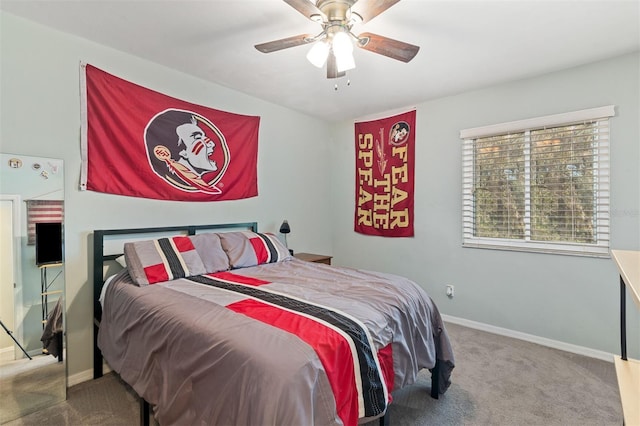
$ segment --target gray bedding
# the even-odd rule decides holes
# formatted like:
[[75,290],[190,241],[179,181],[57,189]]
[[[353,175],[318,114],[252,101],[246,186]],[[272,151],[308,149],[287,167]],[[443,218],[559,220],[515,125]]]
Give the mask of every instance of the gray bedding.
[[[353,424],[370,420],[360,406],[359,415],[344,415],[346,403],[341,396],[350,392],[335,392],[335,372],[327,372],[316,350],[297,334],[273,326],[232,309],[251,298],[245,295],[198,283],[186,278],[138,288],[125,270],[111,280],[104,292],[103,312],[98,337],[98,344],[106,361],[136,392],[153,406],[156,419],[162,425],[318,425]],[[388,392],[413,384],[421,368],[434,368],[437,356],[441,365],[439,393],[446,391],[454,361],[447,334],[436,306],[421,288],[409,280],[398,276],[313,263],[290,259],[283,262],[233,270],[232,273],[265,281],[260,289],[335,310],[364,324],[377,353]]]

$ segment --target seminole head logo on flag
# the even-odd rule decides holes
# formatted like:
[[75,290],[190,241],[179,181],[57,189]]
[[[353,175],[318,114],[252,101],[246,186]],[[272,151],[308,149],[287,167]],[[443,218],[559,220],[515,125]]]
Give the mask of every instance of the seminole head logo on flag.
[[149,164],[155,173],[169,184],[181,190],[188,191],[197,191],[213,194],[219,194],[223,191],[215,185],[222,179],[230,161],[229,150],[224,136],[216,126],[206,118],[194,112],[174,109],[169,109],[158,114],[150,120],[145,131],[145,142]]
[[81,64],[81,147],[82,163],[80,189],[120,195],[172,201],[222,201],[248,198],[258,196],[257,174],[258,142],[260,117],[228,112],[174,98],[112,75],[88,64]]

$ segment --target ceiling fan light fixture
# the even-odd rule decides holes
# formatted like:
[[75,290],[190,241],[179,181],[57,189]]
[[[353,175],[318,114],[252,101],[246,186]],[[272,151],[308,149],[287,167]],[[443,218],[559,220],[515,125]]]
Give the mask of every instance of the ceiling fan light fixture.
[[319,68],[323,67],[327,59],[329,52],[330,46],[324,39],[314,44],[307,54],[306,56],[310,63]]
[[[255,45],[256,49],[263,53],[269,53],[306,44],[313,44],[307,54],[307,59],[315,66],[319,68],[326,66],[326,75],[329,80],[346,76],[346,71],[355,68],[355,63],[353,52],[355,42],[358,48],[396,60],[407,63],[413,59],[421,47],[383,36],[367,32],[361,33],[357,36],[352,32],[352,27],[356,24],[369,22],[401,0],[283,0],[289,5],[307,18],[321,26],[322,30],[318,35],[302,34]],[[351,9],[355,5],[357,10]]]
[[344,52],[351,53],[353,52],[353,44],[351,38],[347,32],[343,31],[338,31],[333,35],[332,45],[334,52],[338,55]]
[[356,67],[353,55],[353,43],[348,33],[343,31],[340,31],[335,34],[333,38],[332,45],[333,50],[336,60],[336,65],[338,72],[343,72],[352,69]]
[[335,54],[336,60],[336,67],[338,72],[342,72],[350,70],[356,68],[355,61],[352,52],[343,52],[339,54]]

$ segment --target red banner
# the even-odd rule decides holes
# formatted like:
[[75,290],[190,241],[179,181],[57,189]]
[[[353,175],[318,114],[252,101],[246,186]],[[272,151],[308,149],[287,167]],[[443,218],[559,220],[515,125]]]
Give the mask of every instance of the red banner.
[[234,114],[182,101],[118,78],[90,65],[83,65],[81,74],[82,86],[82,158],[81,189],[129,196],[176,201],[215,201],[257,197],[257,164],[259,117]]
[[413,220],[415,145],[415,122],[416,114],[415,110],[388,118],[365,122],[355,123],[356,175],[356,200],[354,231],[364,234],[391,237],[410,237],[414,235]]

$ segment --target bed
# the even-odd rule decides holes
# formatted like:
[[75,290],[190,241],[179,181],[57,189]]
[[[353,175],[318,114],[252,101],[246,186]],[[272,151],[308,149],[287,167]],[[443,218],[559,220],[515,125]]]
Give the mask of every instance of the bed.
[[[326,425],[354,425],[380,418],[381,425],[390,421],[386,413],[393,391],[414,383],[420,370],[429,368],[432,378],[431,395],[434,399],[447,390],[454,361],[446,330],[435,304],[419,286],[405,278],[393,275],[308,262],[293,258],[274,234],[258,232],[256,222],[243,223],[107,230],[94,230],[94,379],[102,375],[103,361],[137,392],[143,402],[140,420],[146,423],[149,404],[159,424]],[[113,265],[115,260],[127,266],[117,272]]]

